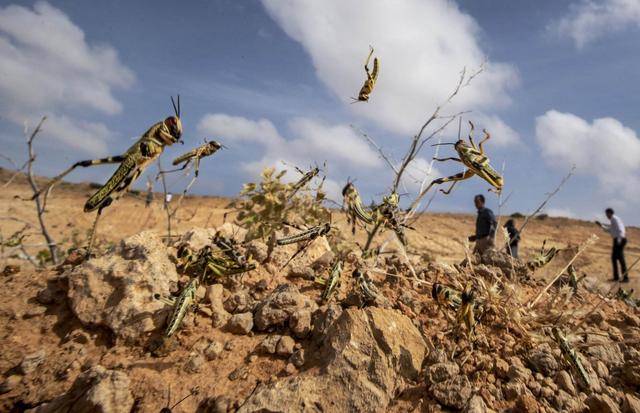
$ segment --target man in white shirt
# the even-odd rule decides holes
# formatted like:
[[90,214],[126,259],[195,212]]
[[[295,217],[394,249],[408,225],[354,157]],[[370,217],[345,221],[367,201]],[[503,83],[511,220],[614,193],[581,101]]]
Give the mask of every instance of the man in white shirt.
[[614,214],[614,210],[608,207],[605,211],[606,216],[610,221],[609,225],[600,223],[598,220],[596,223],[613,237],[613,245],[611,258],[613,267],[613,277],[612,281],[619,281],[618,261],[620,264],[620,270],[623,276],[622,282],[629,282],[624,254],[624,249],[627,243],[625,227],[621,219]]

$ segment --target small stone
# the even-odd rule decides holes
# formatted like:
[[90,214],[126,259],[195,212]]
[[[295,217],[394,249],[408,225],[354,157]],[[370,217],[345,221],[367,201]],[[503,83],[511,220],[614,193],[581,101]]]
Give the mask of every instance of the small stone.
[[520,395],[525,393],[526,387],[522,382],[516,381],[510,381],[503,386],[503,391],[504,395],[507,400],[514,400]]
[[236,346],[235,342],[231,340],[230,340],[226,342],[224,346],[224,350],[228,351],[232,351]]
[[458,409],[463,409],[467,404],[471,396],[472,391],[471,384],[465,375],[460,375],[456,377],[433,385],[431,391],[435,399],[442,405]]
[[231,406],[231,401],[228,397],[222,396],[220,396],[215,399],[213,409],[213,413],[227,413],[227,412]]
[[214,341],[213,341],[204,349],[203,353],[207,360],[210,361],[219,358],[222,353],[224,348],[222,344],[220,342]]
[[289,322],[290,328],[292,332],[296,337],[300,338],[304,338],[310,333],[311,329],[311,325],[312,317],[311,312],[307,309],[299,309],[292,313]]
[[282,336],[278,335],[269,335],[259,344],[257,350],[262,353],[271,354],[275,354],[277,345],[280,340]]
[[486,413],[487,411],[487,406],[485,402],[481,396],[479,395],[474,395],[469,401],[469,402],[466,409],[466,413]]
[[224,303],[224,308],[227,312],[232,313],[244,313],[253,311],[253,309],[255,302],[247,290],[241,290],[233,293]]
[[460,372],[459,366],[453,362],[447,362],[445,363],[439,363],[433,364],[427,368],[427,380],[432,383],[439,383],[443,381],[448,380],[458,375]]
[[320,269],[330,267],[333,262],[335,258],[335,253],[332,251],[327,251],[323,254],[310,265],[315,269]]
[[305,354],[304,349],[299,349],[293,353],[289,360],[293,365],[299,368],[303,366],[305,362]]
[[282,336],[277,345],[276,349],[276,353],[281,356],[288,356],[292,354],[294,350],[295,343],[294,339],[289,336]]
[[506,378],[509,370],[509,365],[504,359],[498,358],[495,360],[494,367],[494,371],[497,377],[501,378],[502,379]]
[[587,412],[600,413],[621,413],[621,411],[616,404],[610,397],[603,394],[592,394],[584,401],[588,408]]
[[41,304],[44,305],[49,305],[54,303],[55,301],[55,293],[49,288],[44,288],[37,293],[36,297],[36,301]]
[[609,371],[606,365],[602,361],[598,360],[597,360],[594,367],[595,371],[598,376],[604,380],[606,380],[609,376]]
[[556,375],[555,382],[559,388],[565,391],[569,394],[573,396],[577,394],[576,390],[570,375],[567,371],[563,370]]
[[287,363],[287,364],[285,367],[285,373],[288,375],[292,375],[296,373],[297,371],[296,367],[291,363]]
[[249,312],[244,313],[234,314],[229,320],[227,324],[227,329],[231,332],[235,334],[240,334],[244,335],[249,334],[253,327],[253,313]]
[[12,375],[8,377],[0,384],[0,394],[4,394],[9,392],[15,389],[22,381],[23,376],[17,375]]
[[623,413],[640,413],[640,399],[628,393],[624,394],[622,408]]
[[44,362],[46,355],[45,350],[39,350],[39,351],[26,355],[19,366],[19,370],[23,375],[27,375],[36,371],[37,368]]
[[509,367],[507,372],[507,376],[510,380],[519,381],[523,383],[527,383],[528,379],[532,376],[531,371],[525,367],[518,365],[514,364]]
[[184,370],[189,373],[196,373],[200,372],[205,362],[204,356],[198,353],[191,353],[187,362],[184,367]]
[[292,266],[289,272],[288,276],[290,277],[303,278],[301,279],[313,280],[315,276],[314,270],[310,267],[306,265],[295,265],[297,266]]
[[229,374],[228,378],[230,381],[241,380],[245,380],[248,376],[248,367],[244,365],[237,368]]
[[537,413],[540,409],[537,401],[532,395],[524,393],[518,396],[515,405],[515,411],[525,413]]

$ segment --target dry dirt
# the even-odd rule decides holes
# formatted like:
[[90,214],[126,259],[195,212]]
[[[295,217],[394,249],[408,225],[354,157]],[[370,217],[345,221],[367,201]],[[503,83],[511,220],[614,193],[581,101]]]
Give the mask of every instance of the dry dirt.
[[[288,365],[287,357],[256,355],[255,348],[266,337],[265,333],[234,334],[211,326],[211,321],[203,314],[195,315],[195,321],[188,321],[178,336],[177,348],[164,358],[153,357],[144,343],[124,344],[102,328],[84,327],[70,309],[66,298],[67,280],[53,269],[36,269],[24,259],[8,258],[5,251],[0,263],[0,270],[7,264],[17,264],[22,268],[18,274],[2,277],[4,286],[0,292],[0,369],[5,379],[18,376],[19,382],[0,394],[0,411],[21,411],[51,400],[67,391],[81,372],[98,364],[110,369],[127,371],[138,411],[158,411],[168,403],[169,391],[172,403],[183,397],[195,386],[199,385],[199,394],[187,400],[174,410],[187,412],[202,408],[207,400],[222,396],[241,403],[252,391],[258,381],[267,382],[298,373]],[[564,248],[578,245],[594,233],[601,238],[577,260],[577,269],[603,290],[610,290],[610,237],[592,223],[564,218],[547,218],[530,222],[521,242],[521,258],[530,258],[546,238],[548,245]],[[473,231],[475,217],[470,214],[426,214],[420,218],[408,235],[411,254],[445,264],[459,263],[465,256],[464,238]],[[98,255],[122,239],[151,228],[161,234],[166,233],[166,216],[158,193],[149,209],[145,207],[145,194],[130,194],[105,211],[98,230]],[[83,245],[95,215],[82,213],[84,203],[93,190],[89,184],[60,184],[53,191],[45,218],[53,236],[65,248]],[[8,186],[0,189],[0,233],[6,237],[24,226],[23,221],[35,224],[24,241],[28,253],[33,254],[45,248],[38,234],[33,202],[26,199],[32,194],[23,177],[19,176]],[[224,223],[229,198],[186,197],[174,223],[173,234],[181,234],[194,227],[213,228]],[[423,397],[426,387],[418,382],[403,389],[390,409],[394,411],[439,411],[431,397]],[[320,291],[307,281],[281,274],[272,268],[250,276],[245,281],[249,287],[268,276],[267,291],[282,283],[290,282],[315,299],[319,298]],[[184,366],[205,340],[223,343],[226,347],[223,357],[206,363],[199,372],[185,373]],[[418,287],[414,283],[401,280],[382,290],[395,303],[402,289],[413,289],[420,302],[431,301],[429,289]],[[446,323],[436,310],[430,307],[414,317],[425,331],[430,329],[431,318],[438,316],[433,322],[433,330],[445,330]],[[628,228],[627,262],[631,263],[640,253],[640,228]],[[32,372],[20,372],[25,356],[43,351],[43,359]],[[624,312],[635,312],[614,301],[602,306],[612,318]],[[244,365],[248,372],[248,379],[229,380],[229,375]],[[565,263],[557,262],[537,274],[543,280]],[[632,282],[624,288],[640,288],[639,266],[631,274]],[[514,408],[512,401],[495,403],[494,409]],[[333,221],[348,232],[342,216],[336,213]],[[12,175],[6,171],[1,171],[0,186]],[[430,339],[440,338],[442,333],[433,331],[426,334]],[[597,295],[589,294],[584,306],[598,299]],[[412,315],[411,311],[399,305],[402,312]],[[42,298],[43,290],[49,291],[50,296]],[[303,349],[312,345],[302,340]],[[538,289],[546,283],[540,279]]]

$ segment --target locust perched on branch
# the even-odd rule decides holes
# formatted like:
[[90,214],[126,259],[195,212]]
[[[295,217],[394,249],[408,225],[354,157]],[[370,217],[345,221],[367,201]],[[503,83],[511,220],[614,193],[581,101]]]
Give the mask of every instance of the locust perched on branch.
[[544,266],[550,262],[554,258],[558,251],[554,246],[549,249],[545,251],[546,240],[544,240],[541,248],[539,254],[535,258],[531,260],[526,263],[528,269],[532,272]]
[[96,231],[98,222],[103,210],[123,195],[148,166],[161,155],[165,147],[180,141],[182,134],[182,126],[180,118],[180,100],[178,95],[177,103],[171,98],[175,115],[167,117],[166,119],[151,126],[124,154],[100,159],[86,160],[77,162],[56,177],[45,187],[33,196],[34,199],[42,193],[46,196],[54,185],[59,182],[68,174],[78,167],[86,167],[105,164],[120,164],[110,179],[87,200],[84,206],[84,212],[98,211],[93,225],[86,254],[90,254]]
[[365,224],[372,224],[374,221],[373,217],[364,207],[358,192],[352,182],[348,182],[342,190],[343,200],[343,204],[346,210],[347,220],[352,226],[352,233],[355,234],[356,223],[358,220]]
[[433,158],[437,161],[444,161],[451,160],[462,163],[467,169],[464,171],[448,177],[435,179],[422,193],[426,193],[433,185],[448,182],[453,182],[448,190],[441,190],[444,194],[449,194],[457,182],[468,179],[476,175],[487,181],[498,193],[502,190],[504,183],[503,177],[491,167],[489,160],[484,151],[483,144],[490,139],[490,135],[485,129],[483,131],[485,135],[477,147],[472,138],[474,127],[473,122],[469,122],[471,128],[468,138],[469,144],[461,139],[454,143],[443,143],[432,145],[453,145],[460,158],[451,157],[447,158]]
[[406,246],[407,242],[404,230],[406,226],[402,224],[398,216],[399,211],[398,207],[399,203],[399,195],[395,192],[390,195],[384,197],[382,203],[375,208],[373,213],[374,221],[380,223],[386,227],[393,230],[396,234],[401,244]]
[[374,51],[373,47],[370,46],[370,52],[367,58],[364,66],[367,77],[358,95],[358,98],[351,98],[355,101],[352,103],[359,102],[367,102],[369,99],[369,97],[372,92],[378,77],[379,71],[379,62],[378,57],[374,58],[373,67],[371,73],[368,66]]

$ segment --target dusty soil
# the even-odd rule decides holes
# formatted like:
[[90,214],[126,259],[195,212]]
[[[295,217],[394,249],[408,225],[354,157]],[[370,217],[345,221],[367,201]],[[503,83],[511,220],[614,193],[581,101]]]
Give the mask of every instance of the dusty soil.
[[[53,268],[37,269],[19,256],[19,252],[6,248],[0,260],[0,270],[7,264],[20,265],[21,271],[14,275],[2,276],[4,287],[0,292],[0,371],[5,378],[18,377],[19,382],[1,391],[0,411],[21,411],[51,400],[67,391],[82,371],[98,364],[110,369],[127,371],[138,411],[158,411],[169,403],[169,392],[172,404],[199,385],[199,394],[184,401],[175,411],[195,411],[220,395],[241,403],[254,389],[257,382],[268,382],[299,373],[284,356],[256,354],[255,348],[269,333],[234,334],[220,328],[212,328],[209,318],[202,314],[187,318],[172,353],[159,358],[151,354],[146,342],[124,343],[104,329],[83,326],[70,309],[66,296],[68,279]],[[579,272],[587,274],[592,284],[606,291],[616,288],[606,281],[610,276],[610,237],[592,223],[564,218],[549,218],[530,222],[521,242],[521,256],[525,259],[532,256],[546,238],[548,245],[564,248],[577,246],[594,233],[601,238],[576,261]],[[473,229],[475,217],[471,215],[449,214],[425,214],[415,225],[416,230],[408,233],[410,255],[445,264],[458,263],[465,258],[465,238]],[[123,239],[147,229],[166,235],[167,223],[159,193],[149,208],[145,207],[145,194],[130,194],[105,211],[98,230],[98,255]],[[50,198],[45,219],[54,237],[64,249],[84,244],[95,215],[82,213],[84,202],[94,190],[89,184],[61,184],[56,187]],[[23,176],[19,176],[8,186],[0,189],[0,232],[5,238],[23,227],[25,221],[33,225],[23,243],[31,256],[45,248],[38,233],[33,203],[27,198],[32,194]],[[227,215],[229,198],[186,197],[173,223],[172,233],[181,234],[194,227],[211,228],[233,218]],[[296,285],[306,294],[318,301],[321,291],[307,280],[278,272],[276,268],[262,268],[242,281],[249,287],[255,287],[263,279],[268,280],[265,291],[256,293],[257,301],[278,284],[289,283]],[[406,387],[390,407],[394,411],[430,411],[437,405],[430,397],[424,397],[425,385],[418,383]],[[432,304],[417,315],[404,308],[432,341],[441,337],[447,322]],[[392,303],[396,302],[402,290],[412,289],[421,302],[431,301],[429,289],[412,282],[381,277],[383,292]],[[203,365],[198,372],[187,372],[184,365],[211,340],[225,346],[224,356]],[[531,298],[566,261],[559,260],[536,275],[540,280],[528,287],[527,293]],[[627,263],[640,255],[640,228],[628,228]],[[603,307],[606,316],[614,318],[624,312],[634,313],[622,303],[608,301]],[[23,372],[25,356],[41,352],[42,359],[33,371]],[[640,288],[639,266],[631,274],[632,282],[624,288]],[[513,407],[515,402],[496,402],[492,408],[500,410]],[[597,295],[585,292],[584,302],[573,307],[597,301]],[[347,232],[343,217],[336,213],[333,221]],[[0,186],[12,175],[6,171],[1,171]],[[314,344],[304,340],[298,342],[303,348],[312,349]],[[347,283],[339,297],[346,295]],[[313,362],[303,370],[315,368]]]

